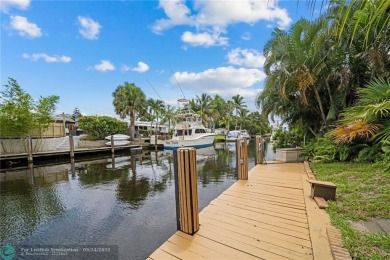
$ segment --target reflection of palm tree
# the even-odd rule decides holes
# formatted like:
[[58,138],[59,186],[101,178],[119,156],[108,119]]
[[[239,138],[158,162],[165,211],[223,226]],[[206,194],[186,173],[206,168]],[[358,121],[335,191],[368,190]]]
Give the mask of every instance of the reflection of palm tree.
[[126,176],[130,166],[126,165],[121,168],[113,169],[107,169],[107,162],[102,163],[102,162],[97,163],[93,163],[89,162],[90,163],[82,163],[82,166],[78,168],[79,175],[78,173],[80,184],[83,185],[99,185],[102,183],[106,183],[121,178],[122,176]]
[[[132,208],[137,208],[142,205],[142,201],[144,201],[150,192],[162,192],[166,190],[167,186],[167,182],[172,179],[172,171],[170,170],[166,171],[166,174],[161,175],[161,179],[157,179],[155,174],[153,179],[147,177],[143,177],[139,178],[137,175],[136,166],[136,157],[131,155],[131,176],[129,180],[128,176],[128,172],[126,175],[122,175],[122,177],[119,181],[117,189],[117,198],[122,201],[130,204]],[[150,164],[154,173],[155,171],[154,164],[150,154]]]
[[142,201],[146,199],[150,189],[149,178],[143,177],[138,179],[136,174],[132,174],[132,177],[129,179],[125,178],[121,178],[119,181],[117,191],[117,198],[122,201],[126,202],[130,204],[132,208],[137,208],[141,205]]

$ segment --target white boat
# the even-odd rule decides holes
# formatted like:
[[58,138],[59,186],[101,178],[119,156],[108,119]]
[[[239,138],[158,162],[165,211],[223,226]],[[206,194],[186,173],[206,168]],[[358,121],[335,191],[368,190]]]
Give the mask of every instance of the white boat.
[[[122,141],[130,139],[130,136],[122,134],[114,134],[113,137],[114,141]],[[107,136],[106,135],[105,140],[107,140],[111,141],[111,135]]]
[[[130,143],[130,141],[126,140],[121,140],[115,141],[114,139],[114,146],[118,146],[129,145]],[[111,146],[111,141],[104,143],[108,146]]]
[[250,138],[250,136],[247,132],[247,130],[231,130],[233,131],[229,131],[226,138],[226,141],[236,141],[238,139],[242,139],[246,138],[248,142]]
[[199,115],[195,113],[190,109],[186,100],[179,100],[179,102],[184,102],[184,106],[181,110],[180,108],[175,116],[177,123],[174,129],[174,133],[172,138],[168,140],[159,140],[159,143],[163,144],[165,150],[175,150],[182,147],[187,147],[202,148],[212,146],[215,138],[215,133],[211,133],[203,126]]
[[239,130],[231,130],[233,131],[229,131],[226,137],[226,141],[237,141],[235,140],[240,139],[242,138],[241,135],[241,131]]
[[[114,135],[113,136],[114,146],[118,146],[129,145],[130,143],[131,142],[127,140],[130,139],[130,136],[122,134],[116,134]],[[111,135],[105,137],[105,140],[110,140],[104,144],[108,145],[106,146],[111,146]]]
[[241,132],[241,138],[245,138],[250,139],[250,136],[248,132],[246,131],[248,130],[240,130]]

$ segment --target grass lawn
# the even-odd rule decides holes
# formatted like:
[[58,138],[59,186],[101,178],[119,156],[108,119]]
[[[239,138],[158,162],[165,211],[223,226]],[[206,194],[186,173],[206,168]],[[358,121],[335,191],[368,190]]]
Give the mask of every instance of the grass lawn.
[[372,218],[383,218],[390,219],[390,173],[383,172],[383,166],[366,163],[339,163],[313,163],[311,166],[316,178],[323,181],[331,181],[337,185],[337,198],[335,202],[328,201],[329,205],[327,211],[330,215],[333,224],[341,230],[345,247],[349,250],[353,259],[390,259],[390,236],[383,233],[369,234],[363,234],[351,228],[351,221],[360,220],[368,220]]

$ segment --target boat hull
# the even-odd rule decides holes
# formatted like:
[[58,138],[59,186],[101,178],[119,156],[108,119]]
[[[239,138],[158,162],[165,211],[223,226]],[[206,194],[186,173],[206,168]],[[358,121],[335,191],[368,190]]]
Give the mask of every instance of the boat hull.
[[197,149],[202,148],[209,147],[213,145],[215,137],[215,135],[207,135],[209,136],[204,136],[197,139],[183,140],[167,140],[163,142],[165,151],[166,150],[176,150],[179,148],[188,147],[192,147]]
[[[114,146],[120,146],[129,145],[130,143],[131,142],[126,140],[122,140],[116,141],[114,139]],[[104,143],[108,146],[111,146],[111,141]]]
[[[117,134],[113,135],[114,142],[115,141],[124,141],[130,139],[130,136],[121,134]],[[111,136],[107,136],[106,135],[105,140],[111,140]]]

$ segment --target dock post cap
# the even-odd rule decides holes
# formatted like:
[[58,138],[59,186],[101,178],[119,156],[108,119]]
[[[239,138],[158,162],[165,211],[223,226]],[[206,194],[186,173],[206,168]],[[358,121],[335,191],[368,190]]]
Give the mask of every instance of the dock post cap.
[[193,147],[181,147],[176,150],[197,150]]

